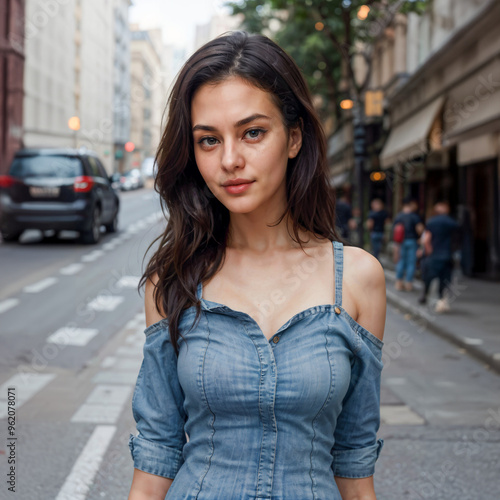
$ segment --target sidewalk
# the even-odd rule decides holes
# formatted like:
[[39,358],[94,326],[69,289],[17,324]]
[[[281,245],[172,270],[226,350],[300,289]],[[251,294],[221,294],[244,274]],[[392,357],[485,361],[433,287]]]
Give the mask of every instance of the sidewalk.
[[433,282],[426,306],[417,303],[424,284],[418,280],[414,280],[414,290],[410,292],[395,290],[395,280],[394,263],[386,256],[381,256],[381,261],[384,267],[386,277],[387,301],[394,306],[412,315],[414,321],[424,328],[451,341],[487,365],[500,374],[500,283],[490,282],[463,277],[454,277],[450,295],[451,311],[439,314],[434,311],[434,306],[437,300],[437,281]]

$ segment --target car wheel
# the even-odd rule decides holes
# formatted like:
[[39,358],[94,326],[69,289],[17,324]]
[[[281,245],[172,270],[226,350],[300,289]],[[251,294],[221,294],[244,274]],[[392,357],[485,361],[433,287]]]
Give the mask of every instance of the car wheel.
[[118,211],[117,211],[114,216],[111,222],[110,223],[105,225],[106,232],[109,233],[113,233],[117,232],[118,228]]
[[17,231],[11,232],[3,230],[1,232],[2,240],[5,242],[14,242],[18,241],[23,231]]
[[95,206],[93,213],[90,228],[86,230],[81,232],[81,236],[83,243],[88,244],[95,244],[99,242],[100,236],[101,218],[101,214],[99,208]]

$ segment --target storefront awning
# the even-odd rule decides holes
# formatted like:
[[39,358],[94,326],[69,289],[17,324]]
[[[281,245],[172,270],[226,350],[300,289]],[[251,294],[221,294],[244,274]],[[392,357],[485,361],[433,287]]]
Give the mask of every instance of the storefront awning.
[[419,111],[394,127],[389,136],[380,156],[380,161],[382,168],[386,169],[399,163],[404,163],[410,159],[424,155],[428,152],[428,137],[433,123],[442,108],[444,101],[444,97],[439,97]]

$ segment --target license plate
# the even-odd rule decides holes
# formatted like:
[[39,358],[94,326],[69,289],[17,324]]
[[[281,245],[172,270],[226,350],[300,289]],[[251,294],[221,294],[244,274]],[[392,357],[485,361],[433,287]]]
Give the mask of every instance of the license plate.
[[58,187],[43,187],[31,186],[29,189],[30,195],[33,197],[58,197],[60,192],[60,188]]

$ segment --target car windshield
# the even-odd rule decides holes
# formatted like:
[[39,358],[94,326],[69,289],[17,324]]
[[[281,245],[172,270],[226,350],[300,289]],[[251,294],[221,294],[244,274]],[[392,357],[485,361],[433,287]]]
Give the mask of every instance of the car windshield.
[[27,156],[15,158],[12,164],[10,174],[15,177],[19,177],[23,178],[30,177],[48,177],[61,178],[74,177],[82,175],[82,165],[79,158],[59,155],[38,155],[36,156]]

